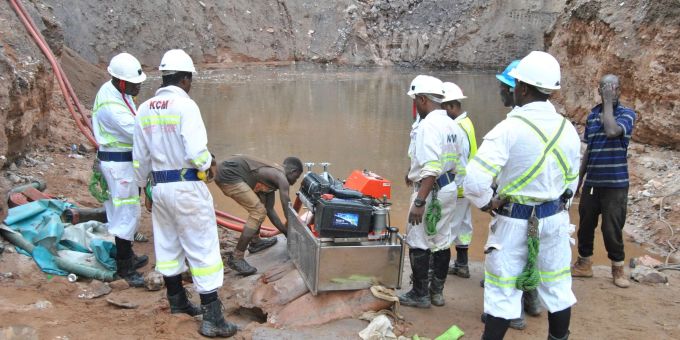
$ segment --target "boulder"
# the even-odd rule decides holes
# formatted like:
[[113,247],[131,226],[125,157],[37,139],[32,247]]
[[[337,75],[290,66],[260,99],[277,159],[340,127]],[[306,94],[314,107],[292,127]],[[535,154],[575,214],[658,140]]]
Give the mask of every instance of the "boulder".
[[668,283],[668,278],[664,274],[650,267],[641,265],[635,267],[631,272],[631,278],[636,281],[642,283],[654,284],[657,283]]

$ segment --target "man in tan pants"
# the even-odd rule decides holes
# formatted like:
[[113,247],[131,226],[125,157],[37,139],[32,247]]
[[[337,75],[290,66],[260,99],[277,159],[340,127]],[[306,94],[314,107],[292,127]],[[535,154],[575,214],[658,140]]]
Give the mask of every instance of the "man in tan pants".
[[256,253],[274,245],[277,238],[260,239],[259,231],[264,219],[268,216],[273,225],[286,236],[287,234],[287,223],[282,223],[274,208],[275,198],[274,191],[279,190],[281,203],[284,213],[290,202],[289,189],[297,180],[303,171],[301,161],[295,157],[289,157],[284,160],[283,166],[253,157],[242,155],[236,155],[219,164],[215,181],[225,195],[230,197],[247,210],[249,214],[234,252],[227,260],[227,265],[240,274],[245,276],[254,274],[257,270],[245,261],[244,256],[246,247],[250,253]]

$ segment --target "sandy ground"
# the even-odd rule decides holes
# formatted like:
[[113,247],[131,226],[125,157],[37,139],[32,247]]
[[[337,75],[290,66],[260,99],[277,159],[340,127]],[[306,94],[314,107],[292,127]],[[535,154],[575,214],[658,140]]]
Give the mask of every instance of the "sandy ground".
[[[141,339],[200,338],[196,332],[198,321],[183,315],[170,315],[163,291],[150,292],[143,289],[129,289],[113,292],[107,296],[91,300],[77,297],[89,283],[86,279],[70,284],[65,278],[47,275],[39,271],[31,259],[7,249],[0,257],[0,334],[35,334],[42,339],[120,338]],[[673,311],[680,309],[680,272],[667,271],[670,283],[654,285],[634,284],[628,289],[615,288],[611,283],[611,276],[608,267],[598,267],[593,279],[575,279],[573,288],[580,302],[574,307],[571,330],[573,339],[634,338],[666,339],[680,338],[680,325]],[[472,278],[464,279],[450,276],[445,288],[446,306],[424,310],[405,307],[400,310],[406,318],[402,328],[407,336],[415,334],[433,338],[454,324],[463,329],[470,338],[478,338],[484,328],[479,318],[482,308],[483,289],[478,285],[483,273],[481,263],[477,262],[472,265]],[[48,183],[47,193],[64,196],[82,206],[97,206],[86,190],[93,154],[89,153],[80,159],[69,158],[65,147],[58,146],[40,147],[32,158],[37,162],[31,167],[20,168],[17,173],[43,173]],[[234,305],[229,286],[235,276],[227,269],[225,287],[219,292],[225,302],[227,318],[238,323],[242,330],[236,338],[353,338],[367,324],[364,320],[345,320],[314,328],[282,331],[266,328],[255,315]],[[547,318],[544,312],[539,318],[528,318],[528,328],[523,331],[510,330],[506,339],[545,338],[547,334]],[[152,259],[143,271],[153,270],[153,245],[149,243],[135,243],[135,252],[149,254]],[[116,298],[132,301],[140,306],[135,309],[120,309],[107,303],[105,298]],[[144,211],[140,230],[152,238],[149,215]],[[408,288],[409,271],[406,267],[403,285]],[[198,302],[198,295],[194,294],[193,300]]]

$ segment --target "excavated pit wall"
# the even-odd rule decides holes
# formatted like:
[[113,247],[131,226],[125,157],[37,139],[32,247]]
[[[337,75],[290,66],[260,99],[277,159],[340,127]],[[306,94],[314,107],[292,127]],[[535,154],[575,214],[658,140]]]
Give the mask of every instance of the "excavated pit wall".
[[590,109],[600,100],[597,90],[598,81],[604,74],[611,73],[619,75],[622,85],[621,102],[635,110],[638,115],[633,138],[639,142],[680,148],[680,104],[680,57],[677,52],[680,48],[680,1],[672,0],[645,1],[641,0],[627,1],[578,1],[567,1],[565,11],[546,40],[549,50],[562,64],[563,90],[558,101],[563,105],[565,113],[583,124]]
[[[52,98],[55,85],[51,66],[32,39],[7,1],[2,1],[0,5],[0,60],[0,127],[0,169],[24,150],[25,146],[37,137],[44,136],[48,130],[50,122],[49,114],[53,103]],[[58,23],[49,16],[42,13],[45,8],[36,8],[28,4],[27,9],[42,32],[50,46],[57,55],[61,52],[63,40],[62,31]]]
[[165,50],[178,47],[187,50],[198,63],[217,63],[271,61],[297,61],[330,62],[353,65],[419,65],[461,68],[496,68],[534,49],[543,49],[543,37],[555,21],[564,4],[564,0],[513,0],[507,1],[453,0],[369,0],[361,1],[341,0],[213,1],[209,0],[195,1],[163,0],[110,2],[67,0],[40,0],[53,8],[54,16],[63,24],[66,44],[92,63],[104,64],[115,54],[124,50],[134,54],[147,66],[155,66]]

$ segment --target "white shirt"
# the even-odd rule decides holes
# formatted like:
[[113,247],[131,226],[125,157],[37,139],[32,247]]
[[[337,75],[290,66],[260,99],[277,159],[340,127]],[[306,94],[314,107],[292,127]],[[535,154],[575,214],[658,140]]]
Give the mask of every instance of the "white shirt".
[[[540,160],[546,149],[546,144],[552,141],[565,118],[558,114],[549,100],[544,102],[533,102],[513,109],[506,118],[493,128],[485,137],[474,159],[467,165],[465,178],[463,183],[465,196],[477,207],[483,207],[491,200],[493,192],[490,187],[495,177],[499,192],[503,198],[503,191],[509,189],[507,197],[514,202],[532,205],[558,199],[567,187],[575,192],[580,162],[580,141],[577,131],[571,123],[566,120],[561,136],[555,144],[567,167],[566,177],[553,151],[548,152],[535,178],[525,181],[526,185],[519,187],[512,185]],[[517,117],[523,117],[540,129],[548,141],[546,142],[526,123]]]
[[198,107],[185,91],[175,86],[167,86],[157,90],[156,96],[141,104],[135,124],[133,155],[133,163],[135,170],[135,179],[140,187],[145,186],[150,171],[175,170],[186,168],[195,168],[202,171],[207,170],[210,166],[212,159],[211,155],[207,148],[207,133]]
[[[107,81],[100,88],[95,99],[92,112],[92,121],[95,139],[99,145],[99,150],[104,151],[130,151],[132,148],[135,117],[133,113],[123,100],[123,94],[115,88],[111,81]],[[132,109],[135,110],[135,105],[132,96],[126,94],[125,96]]]
[[465,132],[450,118],[444,110],[436,110],[431,112],[423,119],[414,123],[411,133],[411,137],[408,154],[411,159],[411,164],[408,176],[409,180],[414,182],[418,182],[427,177],[434,176],[436,177],[448,171],[454,170],[462,152],[462,143],[466,138]]

